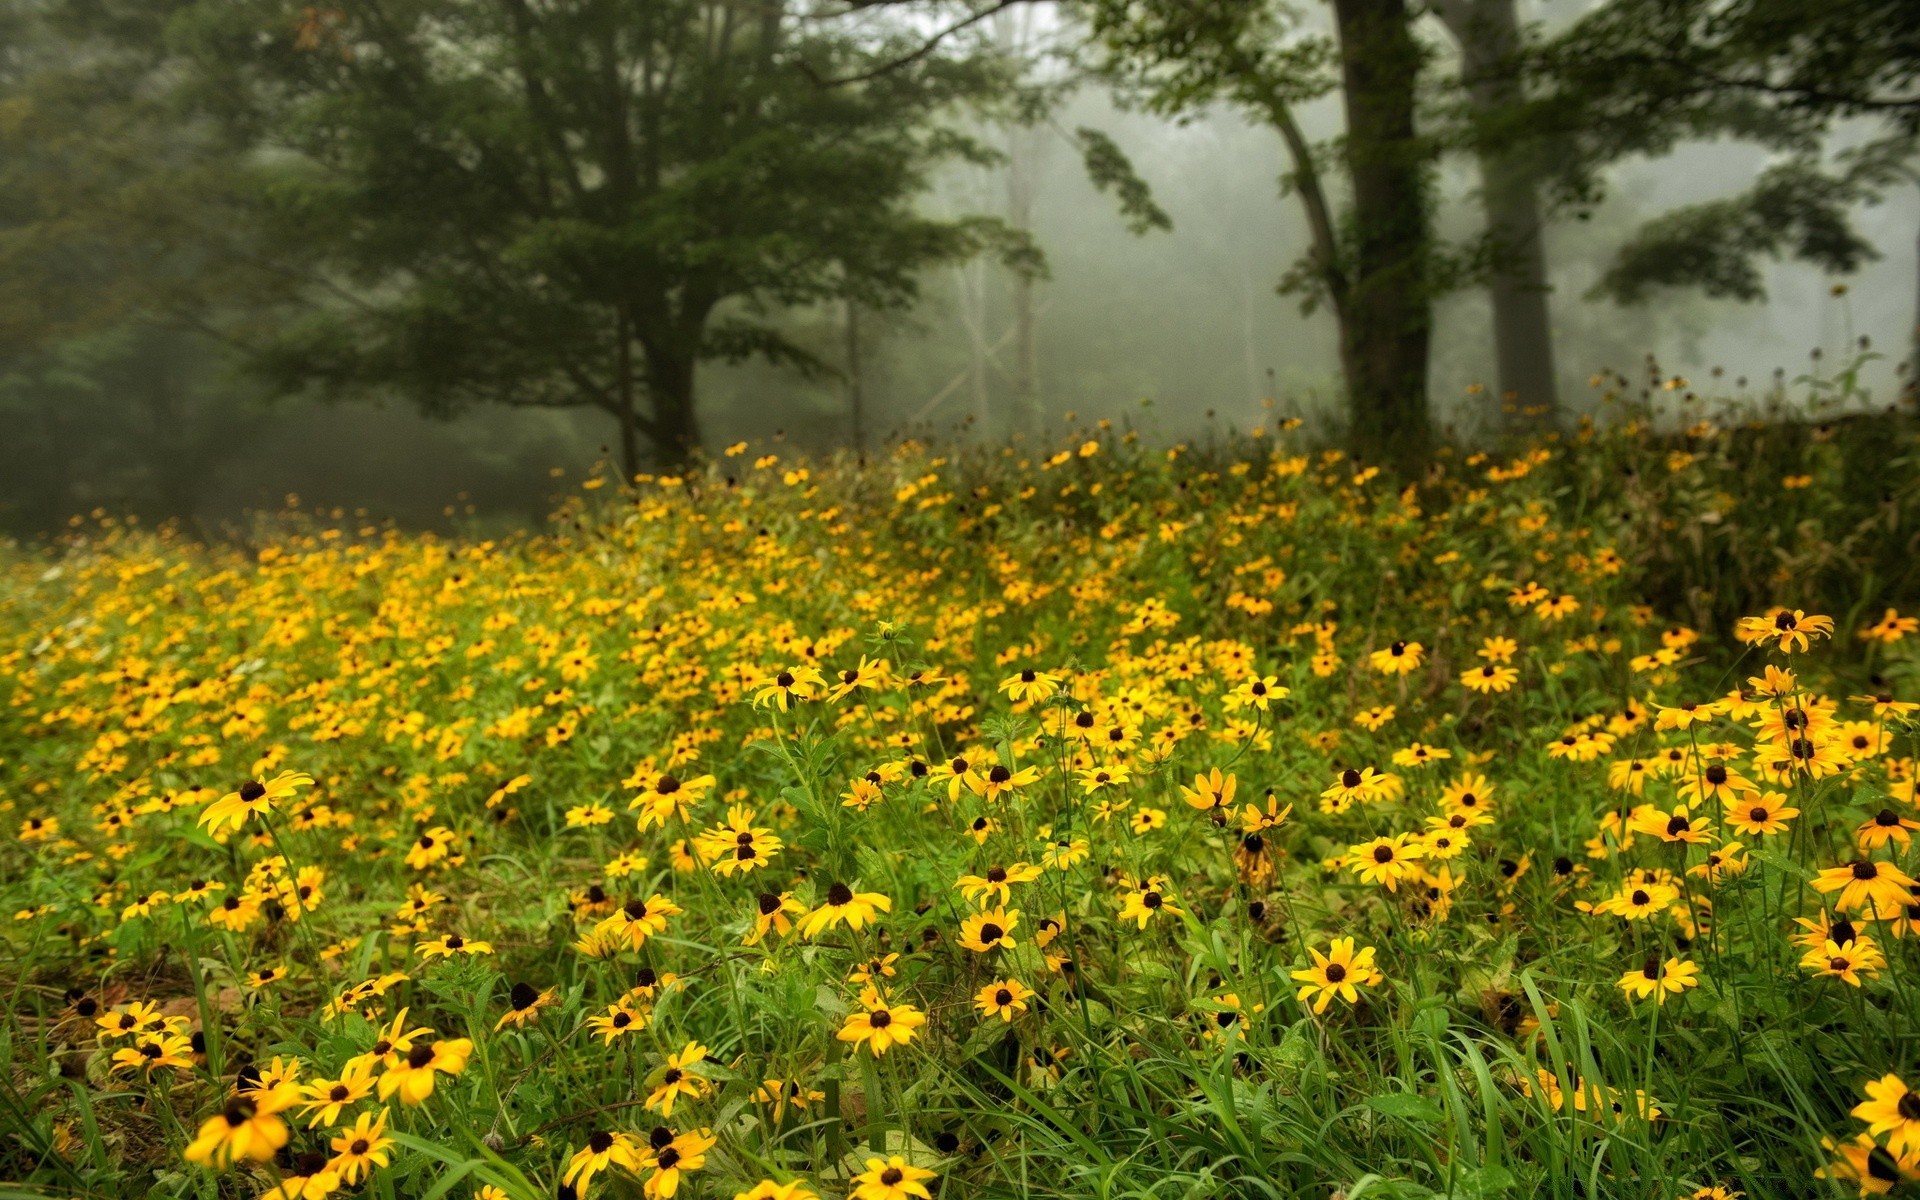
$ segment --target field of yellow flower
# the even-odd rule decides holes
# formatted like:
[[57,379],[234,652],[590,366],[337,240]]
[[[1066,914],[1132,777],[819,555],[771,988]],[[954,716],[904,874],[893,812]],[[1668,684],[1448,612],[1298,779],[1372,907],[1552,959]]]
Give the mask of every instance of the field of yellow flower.
[[1094,427],[1043,453],[906,447],[869,466],[739,453],[686,476],[583,489],[542,533],[493,539],[394,533],[333,513],[282,513],[242,545],[210,547],[96,516],[59,545],[0,553],[0,986],[0,1192],[7,1195],[535,1200],[545,1197],[946,1200],[968,1197],[1764,1197],[1882,1193],[1920,1186],[1920,854],[1915,853],[1919,484],[1914,423],[1896,416],[1815,428],[1615,424],[1500,455],[1447,456],[1412,484],[1270,432],[1162,452]]

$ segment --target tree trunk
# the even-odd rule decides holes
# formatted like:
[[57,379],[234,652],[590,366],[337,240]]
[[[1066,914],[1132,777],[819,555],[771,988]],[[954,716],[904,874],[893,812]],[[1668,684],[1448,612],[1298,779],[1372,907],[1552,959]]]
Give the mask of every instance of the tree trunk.
[[[1910,349],[1907,366],[1907,378],[1905,388],[1908,398],[1916,402],[1920,402],[1920,291],[1916,292],[1916,305],[1912,328],[1910,332]],[[1920,272],[1920,239],[1916,240],[1916,269]]]
[[695,360],[692,356],[667,353],[648,353],[648,380],[652,411],[655,460],[662,469],[677,469],[686,466],[702,442],[695,407]]
[[865,435],[863,378],[858,305],[850,296],[845,302],[846,370],[847,395],[852,443],[857,455],[864,461],[866,450]]
[[618,312],[616,320],[616,359],[615,416],[619,427],[621,459],[623,473],[622,487],[631,487],[639,471],[639,436],[632,354],[633,331],[631,318],[627,309],[623,306]]
[[1415,93],[1422,54],[1412,35],[1407,0],[1333,0],[1343,69],[1347,133],[1346,153],[1353,190],[1354,243],[1345,317],[1342,322],[1342,357],[1349,383],[1353,441],[1358,452],[1412,466],[1423,464],[1433,445],[1426,393],[1432,314],[1428,283],[1429,224],[1423,148],[1414,135]]
[[[1542,233],[1534,166],[1525,152],[1511,147],[1482,147],[1479,156],[1486,227],[1496,255],[1489,284],[1502,427],[1511,432],[1556,424],[1558,405]],[[1433,8],[1461,48],[1463,75],[1476,112],[1482,115],[1506,108],[1522,99],[1510,60],[1520,47],[1515,0],[1443,0]]]

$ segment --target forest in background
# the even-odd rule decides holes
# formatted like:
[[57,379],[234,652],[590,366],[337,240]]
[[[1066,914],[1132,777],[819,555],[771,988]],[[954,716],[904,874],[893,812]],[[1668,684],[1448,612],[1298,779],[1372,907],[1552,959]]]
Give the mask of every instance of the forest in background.
[[[1318,176],[1340,268],[1354,272],[1367,218],[1357,212],[1336,6],[1151,3],[705,3],[467,0],[318,4],[8,0],[0,72],[0,397],[0,529],[32,534],[95,508],[218,527],[289,496],[428,526],[463,517],[527,524],[596,462],[652,462],[656,443],[556,374],[555,362],[614,360],[640,422],[660,387],[633,338],[590,336],[623,280],[661,271],[647,237],[752,255],[683,365],[694,435],[670,455],[762,439],[812,453],[871,449],[895,437],[1027,438],[1073,417],[1118,420],[1166,442],[1299,414],[1332,441],[1382,423],[1350,414],[1341,330],[1391,328],[1396,315],[1338,318],[1321,270],[1302,166]],[[1597,375],[1664,398],[1830,400],[1844,371],[1851,405],[1898,400],[1916,312],[1913,21],[1897,4],[1800,5],[1807,43],[1785,57],[1765,41],[1692,37],[1695,60],[1648,66],[1640,43],[1662,31],[1631,3],[1507,4],[1519,34],[1505,53],[1470,64],[1444,13],[1393,6],[1415,51],[1410,174],[1426,199],[1413,252],[1422,282],[1425,398],[1437,435],[1474,442],[1511,431],[1493,295],[1523,246],[1488,218],[1485,161],[1526,157],[1539,263],[1547,361],[1519,364],[1550,383],[1558,421],[1592,410]],[[598,150],[506,142],[504,175],[465,155],[489,127],[448,123],[478,86],[524,91],[504,19],[519,9],[544,23],[550,82],[579,85],[596,62],[717,61],[673,32],[770,14],[795,32],[770,43],[757,97],[768,118],[873,139],[872,162],[845,162],[807,203],[847,220],[796,253],[772,247],[793,232],[745,204],[728,235],[651,227],[625,244],[565,240],[587,225],[616,240],[659,216],[640,195],[533,213],[494,198],[462,215],[434,211],[466,173],[531,179],[562,161],[596,179]],[[754,173],[743,158],[717,159],[718,191],[669,196],[703,220],[821,156]],[[461,46],[411,85],[412,117],[393,105],[401,49]],[[582,267],[557,297],[523,294],[533,252]],[[1755,6],[1694,3],[1662,18],[1723,30]],[[863,191],[883,138],[910,157],[872,205]],[[1305,157],[1249,95],[1279,87]],[[1871,48],[1838,74],[1819,56],[1851,35]],[[390,172],[437,145],[447,160],[408,178]],[[496,261],[524,274],[497,292],[476,283]],[[1742,83],[1712,92],[1674,83],[1679,73]],[[1617,56],[1612,71],[1567,69],[1598,49]],[[646,145],[640,102],[628,101],[636,146]],[[501,101],[485,121],[526,117]]]

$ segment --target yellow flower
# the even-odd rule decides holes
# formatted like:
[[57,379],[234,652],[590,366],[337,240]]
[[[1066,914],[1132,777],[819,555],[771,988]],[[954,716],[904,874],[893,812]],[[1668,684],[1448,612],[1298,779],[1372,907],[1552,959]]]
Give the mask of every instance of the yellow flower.
[[586,1144],[571,1155],[561,1182],[571,1187],[575,1195],[584,1195],[593,1176],[611,1166],[617,1166],[636,1172],[641,1169],[645,1153],[639,1140],[625,1132],[597,1130],[588,1137]]
[[1350,1004],[1358,1001],[1357,986],[1376,986],[1383,978],[1373,965],[1376,949],[1370,946],[1356,950],[1354,937],[1334,938],[1326,954],[1315,948],[1309,948],[1313,961],[1310,967],[1293,971],[1291,977],[1302,984],[1296,996],[1303,1003],[1312,997],[1314,1014],[1322,1014],[1336,996]]
[[328,1143],[336,1155],[326,1168],[350,1185],[365,1175],[369,1175],[374,1167],[386,1167],[389,1163],[389,1150],[394,1141],[384,1135],[388,1111],[383,1107],[377,1115],[365,1112],[360,1113],[354,1126],[344,1130]]
[[344,1109],[369,1095],[374,1090],[373,1063],[362,1058],[348,1063],[338,1080],[317,1079],[301,1088],[306,1098],[302,1113],[311,1125],[330,1127],[337,1122]]
[[284,1121],[277,1114],[297,1102],[300,1090],[292,1084],[278,1087],[231,1096],[219,1114],[203,1122],[184,1154],[189,1162],[215,1169],[224,1168],[235,1160],[246,1159],[266,1163],[287,1142],[288,1132]]
[[646,1109],[659,1111],[662,1117],[670,1117],[677,1098],[683,1095],[695,1101],[711,1091],[711,1084],[692,1069],[707,1059],[709,1050],[696,1041],[689,1041],[682,1050],[669,1056],[645,1102]]
[[398,1091],[402,1103],[411,1106],[423,1103],[433,1093],[436,1073],[461,1074],[465,1070],[472,1048],[472,1042],[466,1038],[437,1039],[430,1043],[414,1043],[398,1065],[390,1065],[379,1081],[379,1096],[384,1101]]
[[1810,949],[1802,956],[1801,965],[1818,977],[1837,978],[1851,986],[1858,988],[1885,967],[1885,959],[1870,937],[1862,935],[1843,945],[1828,939],[1817,949]]
[[734,1200],[819,1200],[818,1196],[801,1181],[780,1184],[770,1179],[763,1179],[750,1189],[735,1194]]
[[703,1169],[705,1152],[717,1141],[706,1128],[673,1136],[672,1131],[663,1126],[655,1129],[650,1136],[642,1166],[652,1172],[643,1185],[643,1191],[648,1200],[668,1200],[676,1194],[683,1173]]
[[1368,659],[1375,672],[1394,675],[1407,675],[1420,668],[1425,651],[1420,642],[1396,641],[1386,648],[1372,652]]
[[1184,915],[1185,910],[1177,905],[1168,890],[1168,881],[1161,877],[1151,877],[1128,891],[1123,900],[1117,919],[1135,921],[1138,928],[1144,930],[1150,919],[1161,913]]
[[803,918],[798,925],[802,937],[812,939],[842,923],[857,932],[877,919],[878,912],[891,912],[892,900],[882,893],[856,893],[847,884],[836,882],[830,886],[822,903]]
[[1913,1093],[1898,1075],[1889,1073],[1876,1081],[1869,1081],[1863,1086],[1867,1098],[1851,1110],[1851,1115],[1869,1125],[1868,1133],[1874,1135],[1887,1134],[1886,1146],[1889,1152],[1904,1159],[1920,1153],[1920,1094]]
[[1034,993],[1016,979],[1010,977],[1003,980],[988,983],[977,992],[975,1004],[984,1019],[998,1016],[1005,1022],[1010,1023],[1015,1015],[1027,1010],[1026,1002]]
[[1007,910],[1002,906],[968,916],[962,920],[959,941],[960,945],[979,954],[998,948],[1012,949],[1019,945],[1010,935],[1019,922],[1020,910]]
[[1183,800],[1190,806],[1201,811],[1231,807],[1238,781],[1232,773],[1223,774],[1217,767],[1208,774],[1196,774],[1192,788],[1181,785],[1180,793]]
[[1822,870],[1811,883],[1814,889],[1824,894],[1840,891],[1833,907],[1841,913],[1863,910],[1877,919],[1891,919],[1905,908],[1916,882],[1888,862],[1860,859],[1849,865]]
[[609,1044],[622,1035],[644,1029],[648,1023],[648,1017],[631,1003],[629,997],[622,997],[603,1013],[588,1018],[587,1024],[597,1032],[604,1044]]
[[926,1015],[909,1004],[891,1004],[877,986],[870,984],[861,993],[859,1000],[863,1010],[849,1015],[836,1035],[837,1039],[857,1045],[864,1044],[876,1058],[896,1044],[906,1044],[926,1022]]
[[1022,862],[1018,862],[1006,867],[996,865],[988,867],[982,875],[965,875],[957,881],[956,886],[970,902],[978,903],[983,907],[990,903],[1005,904],[1010,898],[1011,885],[1031,882],[1041,876],[1043,868]]
[[866,1160],[866,1170],[853,1178],[856,1185],[850,1200],[931,1200],[931,1195],[923,1182],[936,1177],[934,1172],[911,1166],[901,1156],[895,1155],[885,1159],[871,1157]]
[[1670,995],[1677,995],[1698,985],[1698,966],[1688,961],[1677,958],[1668,958],[1664,964],[1655,956],[1649,956],[1642,967],[1624,973],[1617,986],[1637,999],[1653,998],[1662,1005]]
[[273,812],[274,801],[291,797],[303,788],[313,786],[313,778],[303,772],[283,772],[265,783],[249,779],[234,792],[221,797],[201,812],[197,822],[214,834],[239,830],[251,815]]
[[1348,868],[1357,874],[1362,882],[1383,884],[1389,891],[1397,891],[1399,881],[1416,873],[1414,861],[1426,857],[1427,846],[1415,836],[1403,833],[1378,838],[1366,843],[1350,846],[1347,859]]
[[1014,702],[1041,701],[1051,697],[1059,688],[1063,677],[1032,669],[1028,669],[999,681],[998,690]]

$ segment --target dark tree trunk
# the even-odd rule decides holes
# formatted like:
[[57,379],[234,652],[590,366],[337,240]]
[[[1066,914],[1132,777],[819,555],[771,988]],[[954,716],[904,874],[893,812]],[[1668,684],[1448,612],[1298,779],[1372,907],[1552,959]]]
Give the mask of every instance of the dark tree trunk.
[[695,406],[695,360],[692,355],[672,353],[649,353],[648,358],[648,383],[651,402],[655,460],[660,467],[670,469],[685,467],[702,443]]
[[624,306],[619,312],[616,323],[616,364],[615,415],[619,428],[621,459],[623,474],[622,487],[631,486],[639,472],[639,435],[632,356],[632,321]]
[[845,303],[846,371],[847,395],[853,448],[863,461],[866,453],[865,435],[864,386],[860,337],[859,314],[857,302],[850,298]]
[[1407,0],[1333,0],[1343,69],[1347,133],[1346,153],[1353,190],[1354,241],[1342,333],[1342,359],[1349,385],[1353,441],[1358,452],[1412,466],[1423,462],[1433,446],[1426,392],[1432,316],[1428,282],[1429,229],[1423,149],[1415,136],[1415,92],[1422,54],[1412,35]]
[[[1557,423],[1558,403],[1535,168],[1524,148],[1484,147],[1479,155],[1486,225],[1496,256],[1489,283],[1502,427],[1512,432]],[[1508,109],[1522,98],[1510,61],[1520,45],[1515,0],[1442,0],[1434,9],[1461,48],[1463,76],[1478,114]]]
[[[1912,328],[1910,332],[1910,344],[1907,368],[1907,379],[1905,389],[1910,399],[1920,403],[1920,294],[1917,294],[1915,311]],[[1916,254],[1920,256],[1920,239],[1916,241]],[[1920,257],[1917,258],[1916,268],[1920,268]]]

